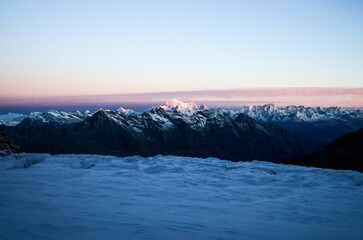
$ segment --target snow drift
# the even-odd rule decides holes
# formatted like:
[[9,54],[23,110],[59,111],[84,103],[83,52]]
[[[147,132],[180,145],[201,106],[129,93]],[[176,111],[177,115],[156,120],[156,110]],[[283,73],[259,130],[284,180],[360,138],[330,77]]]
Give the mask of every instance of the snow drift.
[[360,239],[363,235],[363,174],[352,171],[327,170],[269,163],[256,161],[235,163],[212,158],[205,159],[168,156],[160,156],[144,158],[138,156],[121,158],[108,156],[84,155],[21,154],[16,157],[12,155],[0,159],[0,239]]

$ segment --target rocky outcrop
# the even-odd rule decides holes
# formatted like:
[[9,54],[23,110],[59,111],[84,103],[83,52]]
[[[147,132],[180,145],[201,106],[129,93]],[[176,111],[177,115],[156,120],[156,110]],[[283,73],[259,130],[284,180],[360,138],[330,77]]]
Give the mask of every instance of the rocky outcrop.
[[20,147],[13,143],[8,137],[8,136],[3,133],[0,132],[0,156],[4,156],[9,155],[15,153],[20,153]]

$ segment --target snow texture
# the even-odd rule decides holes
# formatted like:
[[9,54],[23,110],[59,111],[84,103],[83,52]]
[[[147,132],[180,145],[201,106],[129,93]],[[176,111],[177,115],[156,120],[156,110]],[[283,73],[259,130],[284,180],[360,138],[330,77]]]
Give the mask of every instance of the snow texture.
[[130,109],[126,109],[122,107],[121,107],[117,109],[117,112],[121,114],[129,115],[130,114],[134,114],[135,112],[134,111]]
[[5,114],[0,115],[0,125],[14,126],[18,124],[23,120],[28,118],[29,119],[43,123],[49,123],[66,124],[64,125],[70,124],[74,124],[80,122],[84,120],[92,115],[89,111],[83,112],[78,111],[70,112],[66,112],[55,110],[50,110],[46,112],[31,112],[29,115],[11,113]]
[[257,120],[265,121],[280,122],[292,121],[299,122],[313,122],[331,119],[344,120],[352,121],[353,120],[363,120],[363,111],[359,109],[345,109],[338,107],[317,107],[291,106],[284,107],[278,108],[272,104],[264,104],[266,105],[247,106],[243,106],[239,112],[247,115]]
[[0,114],[0,125],[14,126],[18,124],[23,119],[25,115],[24,114],[12,113],[8,113],[6,114]]
[[275,164],[257,161],[235,163],[212,158],[204,159],[168,156],[158,156],[149,158],[135,157],[120,158],[108,156],[84,155],[19,154],[0,158],[0,239],[363,239],[363,174],[352,171],[340,171]]
[[168,101],[163,105],[159,107],[165,110],[172,111],[183,112],[187,113],[193,111],[201,110],[205,110],[208,109],[205,105],[201,105],[199,106],[196,104],[192,102],[185,103],[176,99],[175,99]]

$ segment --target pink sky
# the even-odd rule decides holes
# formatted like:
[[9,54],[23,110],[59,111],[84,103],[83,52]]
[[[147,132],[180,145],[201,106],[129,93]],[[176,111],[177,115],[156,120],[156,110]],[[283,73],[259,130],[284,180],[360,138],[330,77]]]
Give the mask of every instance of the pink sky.
[[210,107],[236,107],[244,105],[256,105],[268,103],[273,103],[278,106],[294,105],[315,106],[329,106],[352,107],[363,107],[363,88],[246,88],[242,89],[220,90],[185,91],[173,92],[161,92],[128,94],[98,95],[91,96],[31,97],[24,98],[20,97],[4,97],[0,98],[0,106],[35,106],[58,105],[63,106],[82,105],[103,104],[107,105],[111,104],[128,105],[140,105],[144,104],[157,106],[168,100],[176,98],[182,101],[192,101],[201,104],[205,104]]

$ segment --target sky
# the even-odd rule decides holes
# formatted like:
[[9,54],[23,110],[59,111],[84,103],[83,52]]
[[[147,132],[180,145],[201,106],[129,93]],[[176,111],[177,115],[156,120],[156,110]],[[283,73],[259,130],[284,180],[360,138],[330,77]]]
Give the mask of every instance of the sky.
[[5,114],[9,112],[22,113],[29,113],[35,111],[46,111],[52,109],[66,111],[85,110],[95,111],[101,108],[106,109],[115,110],[121,107],[133,110],[137,112],[142,112],[151,108],[160,106],[169,100],[174,99],[181,99],[185,102],[194,102],[198,104],[204,104],[209,108],[239,109],[243,106],[270,104],[280,107],[291,105],[317,107],[327,107],[336,106],[346,108],[363,108],[362,102],[363,88],[303,88],[248,88],[229,90],[217,90],[160,92],[104,95],[71,96],[49,97],[24,97],[0,98],[0,114]]
[[[188,92],[228,90],[264,88],[286,88],[317,89],[342,88],[360,91],[363,87],[363,1],[306,0],[282,1],[212,1],[195,0],[171,1],[109,1],[66,1],[31,1],[1,0],[0,5],[0,100],[47,97],[82,96],[168,92],[172,98],[172,93],[184,91]],[[363,106],[363,99],[361,94],[352,105]]]

